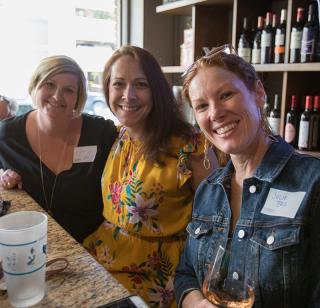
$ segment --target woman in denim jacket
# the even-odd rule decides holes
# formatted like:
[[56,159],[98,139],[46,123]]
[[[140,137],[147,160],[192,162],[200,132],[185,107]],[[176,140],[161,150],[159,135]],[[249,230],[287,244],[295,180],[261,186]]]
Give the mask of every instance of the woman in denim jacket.
[[226,274],[227,279],[240,281],[249,280],[253,286],[255,295],[254,307],[320,307],[319,293],[320,257],[320,160],[314,157],[299,154],[279,136],[273,136],[263,113],[265,94],[264,88],[253,67],[235,54],[230,45],[215,49],[195,62],[186,73],[184,84],[184,93],[191,103],[198,123],[208,140],[223,152],[230,154],[231,159],[225,167],[217,170],[198,186],[195,198],[192,219],[187,228],[188,240],[176,274],[175,285],[176,296],[180,307],[216,307],[203,296],[202,285],[209,265],[215,257],[219,245],[231,253]]

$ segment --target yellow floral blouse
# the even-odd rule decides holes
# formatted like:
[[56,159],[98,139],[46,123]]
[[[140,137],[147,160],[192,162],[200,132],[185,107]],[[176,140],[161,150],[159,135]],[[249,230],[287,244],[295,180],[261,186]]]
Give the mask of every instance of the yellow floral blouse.
[[150,307],[175,307],[173,281],[176,267],[179,261],[180,255],[184,247],[186,226],[191,216],[193,193],[190,185],[186,183],[193,173],[187,169],[186,164],[189,154],[198,155],[203,154],[204,136],[196,132],[194,138],[188,143],[184,142],[181,138],[173,137],[171,141],[172,155],[163,157],[164,167],[146,161],[140,152],[141,144],[138,140],[132,141],[124,127],[122,127],[110,153],[102,177],[102,188],[105,220],[95,233],[86,238],[84,245],[108,271],[114,275],[128,290],[139,295],[147,302]]

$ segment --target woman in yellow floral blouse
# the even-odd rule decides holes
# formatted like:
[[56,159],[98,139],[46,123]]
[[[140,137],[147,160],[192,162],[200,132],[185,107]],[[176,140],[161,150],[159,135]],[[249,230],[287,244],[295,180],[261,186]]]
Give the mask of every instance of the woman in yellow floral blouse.
[[204,158],[204,138],[190,125],[180,118],[175,99],[158,63],[150,53],[143,49],[132,46],[125,46],[118,49],[106,64],[103,75],[103,89],[109,106],[121,124],[118,138],[115,142],[108,158],[102,178],[102,189],[105,221],[96,232],[85,240],[84,245],[96,258],[111,273],[128,289],[144,298],[150,307],[165,307],[174,306],[173,281],[174,273],[184,246],[185,238],[184,231],[191,215],[194,190],[202,179],[218,165],[213,151],[207,151]]

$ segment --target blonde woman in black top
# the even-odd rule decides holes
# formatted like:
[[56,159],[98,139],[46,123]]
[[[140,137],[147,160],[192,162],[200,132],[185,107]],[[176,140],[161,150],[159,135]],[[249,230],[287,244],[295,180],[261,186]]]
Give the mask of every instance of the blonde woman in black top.
[[112,121],[107,121],[102,118],[90,116],[82,113],[86,98],[86,81],[82,70],[73,59],[63,56],[52,56],[42,60],[34,73],[29,86],[29,92],[37,109],[24,115],[4,121],[0,125],[0,168],[5,170],[0,178],[0,186],[4,189],[11,189],[22,185],[23,189],[32,197],[70,233],[79,241],[96,229],[102,220],[102,204],[100,188],[100,180],[102,171],[111,146],[116,136],[116,130]]

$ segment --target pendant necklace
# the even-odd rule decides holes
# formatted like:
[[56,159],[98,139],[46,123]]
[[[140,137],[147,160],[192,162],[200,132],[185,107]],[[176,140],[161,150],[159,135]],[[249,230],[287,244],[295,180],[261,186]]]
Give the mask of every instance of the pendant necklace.
[[[40,134],[39,127],[37,128],[38,138],[39,158],[40,177],[41,177],[42,190],[47,212],[51,217],[53,213],[53,198],[59,173],[55,174],[54,182],[53,183],[51,192],[49,202],[48,201],[47,195],[44,182],[43,169],[42,157],[41,144]],[[58,161],[57,170],[58,172],[63,157],[66,149],[66,144],[65,142],[63,149],[63,150]]]

